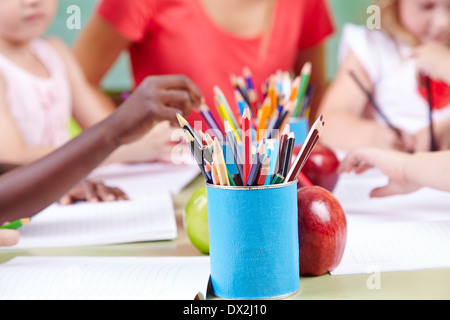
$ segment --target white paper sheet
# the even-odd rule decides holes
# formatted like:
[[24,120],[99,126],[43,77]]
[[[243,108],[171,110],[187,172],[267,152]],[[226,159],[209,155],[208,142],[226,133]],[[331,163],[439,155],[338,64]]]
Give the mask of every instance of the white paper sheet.
[[18,257],[0,266],[0,299],[23,300],[63,300],[67,299],[76,300],[94,300],[101,299],[114,300],[119,299],[124,300],[167,299],[176,300],[181,299],[192,300],[200,291],[205,297],[210,271],[209,257],[157,257],[153,258],[145,257]]
[[32,218],[31,223],[21,229],[21,235],[19,243],[15,246],[3,249],[20,249],[58,247],[100,245],[144,241],[167,240],[175,239],[177,235],[177,229],[172,199],[170,194],[178,193],[199,174],[198,167],[191,165],[177,165],[161,163],[152,163],[148,164],[115,164],[99,168],[91,174],[90,179],[104,182],[106,185],[120,187],[129,197],[131,201],[125,201],[106,203],[80,203],[68,206],[54,204]]
[[160,193],[168,192],[172,194],[177,194],[185,187],[196,177],[200,174],[198,166],[194,165],[177,165],[166,163],[147,163],[143,164],[115,164],[101,167],[92,172],[90,179],[99,180],[110,186],[117,186],[127,193],[135,197],[146,196],[155,192]]
[[154,196],[126,201],[93,204],[81,203],[69,206],[63,206],[55,204],[33,217],[31,223],[20,230],[21,234],[19,243],[15,246],[6,249],[40,248],[97,245],[112,244],[143,241],[164,240],[170,240],[176,238],[177,230],[172,201],[170,194],[159,194]]
[[398,271],[450,267],[450,194],[426,188],[411,194],[377,199],[370,199],[368,195],[372,188],[386,184],[387,178],[374,170],[363,176],[343,175],[334,193],[340,202],[346,213],[348,228],[348,238],[344,256],[340,264],[331,274],[336,275],[364,273]]

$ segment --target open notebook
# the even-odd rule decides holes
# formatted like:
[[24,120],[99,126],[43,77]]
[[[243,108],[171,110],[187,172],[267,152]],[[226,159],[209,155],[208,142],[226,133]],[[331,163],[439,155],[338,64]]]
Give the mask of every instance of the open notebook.
[[168,240],[176,238],[177,230],[171,195],[167,194],[159,194],[154,196],[126,201],[93,204],[81,203],[69,206],[63,206],[55,204],[33,217],[31,223],[20,230],[21,234],[19,243],[15,246],[6,249],[22,249],[100,245],[159,240]]
[[198,167],[187,165],[179,166],[161,163],[126,165],[119,164],[102,167],[94,171],[90,177],[92,180],[103,181],[106,185],[119,187],[129,195],[130,201],[125,201],[105,203],[87,203],[83,202],[68,206],[54,204],[33,217],[30,224],[21,229],[21,238],[17,245],[6,249],[20,249],[58,247],[100,245],[143,241],[170,240],[176,238],[177,229],[172,199],[171,195],[180,191],[199,174]]
[[450,268],[450,194],[426,188],[410,194],[377,199],[369,199],[369,193],[374,187],[386,185],[388,179],[374,169],[361,176],[347,175],[342,175],[334,193],[343,207],[346,214],[348,227],[348,236],[347,243],[343,258],[340,264],[331,274],[336,275],[413,270],[435,268]]
[[143,257],[18,257],[0,266],[0,299],[25,300],[69,300],[124,300],[131,299],[136,300],[159,299],[182,300],[193,300],[198,295],[205,297],[210,273],[209,257],[159,257],[155,258]]

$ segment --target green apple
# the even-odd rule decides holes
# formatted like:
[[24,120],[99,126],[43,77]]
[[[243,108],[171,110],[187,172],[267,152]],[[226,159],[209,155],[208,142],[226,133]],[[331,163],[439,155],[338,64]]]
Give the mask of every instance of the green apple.
[[201,187],[195,190],[185,207],[183,218],[184,227],[191,242],[199,251],[205,254],[209,254],[209,242],[208,221],[207,198],[207,194],[206,187]]

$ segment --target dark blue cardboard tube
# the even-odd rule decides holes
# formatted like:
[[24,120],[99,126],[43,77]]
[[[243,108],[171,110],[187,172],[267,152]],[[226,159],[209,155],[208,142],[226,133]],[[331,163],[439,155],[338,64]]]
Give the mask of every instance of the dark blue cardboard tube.
[[292,183],[257,187],[224,187],[207,184],[208,212],[210,245],[211,279],[213,294],[219,297],[227,299],[262,299],[281,298],[297,292],[300,288],[299,263],[298,228],[297,191],[297,180]]

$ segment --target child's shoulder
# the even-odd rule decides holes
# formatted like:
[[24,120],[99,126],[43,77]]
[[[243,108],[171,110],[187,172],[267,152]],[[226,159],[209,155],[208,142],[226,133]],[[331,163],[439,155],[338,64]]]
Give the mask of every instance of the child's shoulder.
[[393,38],[388,35],[387,33],[382,30],[373,29],[373,30],[364,25],[356,25],[351,23],[344,25],[342,35],[342,42],[347,42],[356,45],[364,45],[370,47],[374,47],[382,45],[391,44],[395,42]]
[[70,52],[70,48],[68,46],[64,41],[57,37],[51,36],[41,39],[46,43],[60,55],[64,57],[65,56]]

